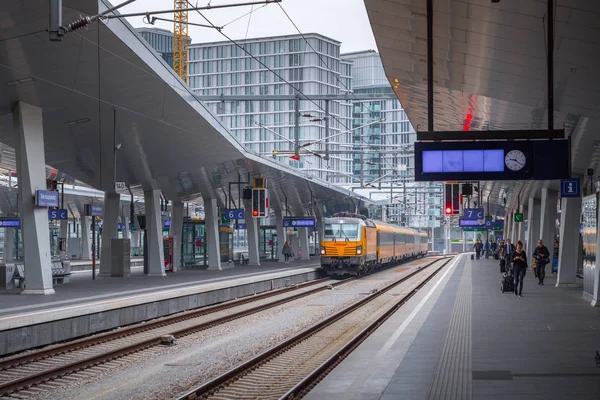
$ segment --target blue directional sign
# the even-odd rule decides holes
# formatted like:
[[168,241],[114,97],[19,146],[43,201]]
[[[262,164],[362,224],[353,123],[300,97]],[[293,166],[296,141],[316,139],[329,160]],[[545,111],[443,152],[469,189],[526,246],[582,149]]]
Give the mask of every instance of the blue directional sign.
[[239,230],[243,230],[247,229],[246,226],[246,224],[242,223],[238,223],[237,225],[237,229]]
[[492,218],[486,218],[485,221],[485,227],[491,230],[503,230],[504,226],[504,221],[498,220],[492,220]]
[[37,190],[35,198],[35,205],[42,207],[59,207],[59,193],[55,191]]
[[468,209],[464,209],[463,215],[463,219],[472,220],[480,220],[484,218],[484,211],[482,208],[472,209],[466,208]]
[[286,227],[314,227],[316,226],[316,222],[315,218],[311,217],[285,217],[287,218],[283,218],[283,226]]
[[561,180],[561,197],[581,197],[581,191],[580,180],[578,177],[573,179]]
[[67,210],[61,209],[49,209],[48,212],[48,216],[49,220],[66,220],[68,219],[68,215]]
[[118,227],[117,225],[118,231],[124,231],[126,228],[126,224],[122,223],[118,223]]
[[20,219],[16,218],[0,218],[0,227],[12,227],[19,228],[20,226]]
[[224,214],[226,219],[231,220],[244,220],[245,218],[245,213],[244,209],[225,209]]
[[84,207],[85,215],[87,216],[102,217],[103,215],[103,206],[100,204],[85,204]]
[[464,228],[485,228],[485,225],[481,225],[477,219],[465,219],[461,218],[460,220],[459,218],[459,227]]

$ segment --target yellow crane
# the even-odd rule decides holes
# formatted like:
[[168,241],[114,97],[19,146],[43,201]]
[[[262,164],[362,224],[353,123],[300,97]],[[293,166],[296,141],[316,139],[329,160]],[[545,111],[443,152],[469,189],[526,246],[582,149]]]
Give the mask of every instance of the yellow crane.
[[177,74],[187,83],[188,79],[188,21],[187,0],[174,0],[174,25],[173,54],[173,67]]

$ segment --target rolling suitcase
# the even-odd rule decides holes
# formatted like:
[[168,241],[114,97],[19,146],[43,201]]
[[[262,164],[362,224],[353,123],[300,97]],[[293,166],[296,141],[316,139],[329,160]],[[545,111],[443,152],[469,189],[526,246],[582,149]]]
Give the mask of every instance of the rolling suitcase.
[[503,272],[505,273],[502,273],[501,286],[501,290],[503,293],[506,292],[514,292],[514,280],[513,275],[507,272]]
[[474,260],[474,256],[475,255],[471,254],[471,260]]

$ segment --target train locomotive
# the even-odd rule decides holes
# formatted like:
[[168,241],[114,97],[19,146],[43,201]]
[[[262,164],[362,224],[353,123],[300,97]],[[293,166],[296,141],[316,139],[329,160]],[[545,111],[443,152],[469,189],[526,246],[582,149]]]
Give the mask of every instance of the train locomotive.
[[427,235],[410,228],[402,227],[368,219],[362,215],[346,213],[339,213],[330,218],[324,218],[321,242],[321,265],[328,275],[362,275],[377,269],[411,258],[426,255],[428,250]]

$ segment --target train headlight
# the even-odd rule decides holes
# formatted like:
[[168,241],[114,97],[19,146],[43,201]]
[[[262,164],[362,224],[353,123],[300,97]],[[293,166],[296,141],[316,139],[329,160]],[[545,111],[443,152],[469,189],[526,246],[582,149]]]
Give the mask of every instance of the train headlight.
[[356,254],[359,255],[363,254],[362,253],[362,246],[357,246],[356,250]]
[[326,252],[325,248],[321,248],[320,253],[322,254],[320,255],[325,255],[326,253]]

